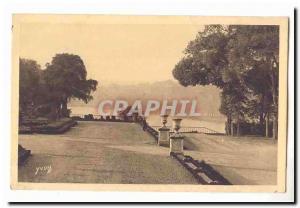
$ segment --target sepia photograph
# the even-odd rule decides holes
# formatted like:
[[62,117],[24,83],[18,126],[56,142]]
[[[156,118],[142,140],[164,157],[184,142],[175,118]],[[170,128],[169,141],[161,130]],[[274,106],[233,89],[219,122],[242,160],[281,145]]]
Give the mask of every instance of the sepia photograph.
[[288,17],[219,17],[197,16],[158,16],[14,14],[12,22],[12,98],[11,183],[12,189],[128,191],[141,191],[262,192],[284,192],[286,188],[287,101]]

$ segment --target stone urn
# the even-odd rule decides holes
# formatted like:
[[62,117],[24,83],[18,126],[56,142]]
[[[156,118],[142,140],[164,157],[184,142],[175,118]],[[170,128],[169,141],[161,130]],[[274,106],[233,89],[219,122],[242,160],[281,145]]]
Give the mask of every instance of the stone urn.
[[168,115],[166,114],[161,116],[161,121],[163,125],[163,127],[166,127]]
[[175,132],[175,134],[178,134],[179,133],[179,129],[182,127],[180,126],[182,119],[180,118],[173,118],[173,128]]

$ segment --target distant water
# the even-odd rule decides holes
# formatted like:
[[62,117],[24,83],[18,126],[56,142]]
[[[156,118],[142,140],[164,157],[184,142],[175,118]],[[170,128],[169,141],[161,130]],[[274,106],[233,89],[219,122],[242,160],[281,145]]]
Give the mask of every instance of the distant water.
[[[225,133],[225,120],[210,120],[206,118],[202,117],[197,117],[193,118],[183,118],[182,123],[181,121],[181,126],[192,127],[205,127],[216,131],[220,133]],[[160,126],[162,125],[160,116],[156,115],[151,115],[147,118],[147,122],[151,125],[149,126]],[[168,123],[165,125],[170,126],[172,125],[172,119],[170,118],[168,118]]]
[[[216,118],[200,117],[195,117],[191,118],[185,118],[183,119],[181,124],[182,126],[199,127],[205,127],[216,131],[220,133],[225,133],[225,118],[221,117]],[[68,106],[70,107],[72,112],[71,115],[78,115],[78,114],[82,115],[89,114],[93,114],[97,115],[99,114],[96,107],[76,106]],[[161,119],[159,115],[149,115],[151,116],[147,117],[147,122],[152,126],[158,126],[162,125],[161,123]],[[167,125],[172,125],[172,123],[171,118],[168,118],[168,122]]]
[[84,106],[69,106],[67,107],[71,109],[71,115],[76,115],[81,114],[79,115],[93,114],[97,114],[98,116],[99,112],[98,114],[98,109],[96,107]]

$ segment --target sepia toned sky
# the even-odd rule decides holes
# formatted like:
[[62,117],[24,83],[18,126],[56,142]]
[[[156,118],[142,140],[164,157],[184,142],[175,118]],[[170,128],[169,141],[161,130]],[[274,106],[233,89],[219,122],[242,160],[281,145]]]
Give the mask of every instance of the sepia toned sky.
[[107,83],[136,83],[160,81],[169,79],[173,79],[172,74],[172,70],[175,65],[183,55],[183,51],[187,45],[189,41],[195,38],[198,31],[202,30],[203,26],[195,24],[159,24],[159,22],[154,24],[98,24],[94,21],[92,24],[76,23],[38,23],[22,23],[20,26],[20,49],[19,53],[22,58],[28,58],[36,60],[43,68],[46,63],[51,61],[52,57],[57,53],[71,53],[79,55],[84,61],[88,73],[88,77]]

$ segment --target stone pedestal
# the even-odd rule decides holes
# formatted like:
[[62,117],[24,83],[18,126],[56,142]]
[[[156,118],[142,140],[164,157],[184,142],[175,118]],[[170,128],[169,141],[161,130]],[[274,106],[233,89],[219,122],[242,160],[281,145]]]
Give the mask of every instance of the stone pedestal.
[[163,146],[169,146],[170,141],[169,140],[169,133],[170,129],[166,127],[162,127],[157,130],[159,130],[158,145]]
[[178,133],[176,133],[170,136],[170,154],[171,152],[174,153],[178,153],[183,154],[183,148],[184,136]]

